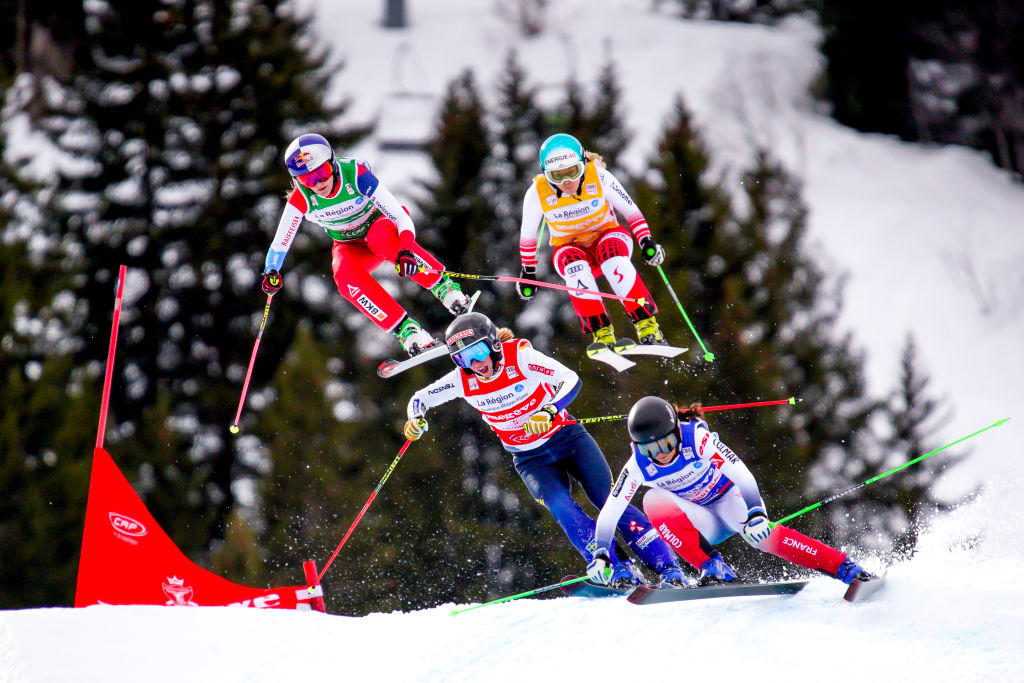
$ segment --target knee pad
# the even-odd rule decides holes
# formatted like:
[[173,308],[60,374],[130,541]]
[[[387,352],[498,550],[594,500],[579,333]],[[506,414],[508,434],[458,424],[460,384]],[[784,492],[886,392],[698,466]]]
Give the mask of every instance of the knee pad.
[[633,246],[633,240],[626,234],[620,231],[616,230],[603,235],[596,246],[596,252],[599,262],[603,263],[608,260],[615,257],[626,257],[627,259],[631,257]]
[[563,279],[569,279],[573,277],[577,277],[583,273],[590,273],[592,268],[586,253],[580,248],[572,246],[566,246],[558,249],[554,254],[553,259],[556,270]]

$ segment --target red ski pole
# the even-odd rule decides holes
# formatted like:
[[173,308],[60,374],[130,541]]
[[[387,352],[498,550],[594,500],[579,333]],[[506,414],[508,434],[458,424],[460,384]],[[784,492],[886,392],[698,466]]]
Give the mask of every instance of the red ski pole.
[[507,276],[469,274],[437,269],[420,266],[420,272],[437,273],[454,278],[517,283],[581,294],[587,294],[615,300],[637,303],[642,306],[646,305],[646,299],[625,297],[614,294],[593,290],[577,288],[529,279]]
[[316,578],[316,582],[308,587],[311,592],[320,582],[359,522],[389,477],[396,467],[411,443],[411,440],[406,440],[404,444],[378,484],[350,526],[339,544],[319,574]]
[[117,288],[111,333],[110,337],[104,383],[102,395],[96,446],[100,450],[103,446],[108,413],[108,408],[118,334],[119,322],[122,307],[123,293],[126,271],[126,265],[121,264],[119,270]]
[[[723,405],[702,407],[702,410],[706,412],[777,405],[787,404],[794,405],[801,400],[794,397],[786,399],[756,402]],[[582,424],[610,421],[617,421],[626,419],[628,415],[613,415],[606,416],[576,419],[576,422]]]
[[251,355],[234,421],[229,430],[232,434],[237,434],[239,430],[238,424],[243,407],[260,342],[268,319],[273,294],[268,294],[267,300],[262,319]]

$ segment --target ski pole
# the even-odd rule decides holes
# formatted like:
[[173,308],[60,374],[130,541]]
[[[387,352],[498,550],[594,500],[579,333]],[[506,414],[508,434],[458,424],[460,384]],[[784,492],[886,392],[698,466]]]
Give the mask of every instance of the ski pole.
[[657,269],[661,276],[672,298],[676,304],[688,326],[704,352],[704,359],[709,362],[714,362],[714,354],[707,349],[682,306],[662,267],[658,264]]
[[122,264],[119,269],[114,311],[102,394],[99,423],[97,432],[96,449],[102,449],[107,421],[108,409],[118,334],[119,322],[122,307],[124,286],[126,275],[126,265]]
[[320,582],[359,522],[389,477],[396,467],[410,445],[412,441],[407,439],[395,458],[390,465],[382,478],[350,526],[339,544],[317,577],[315,583],[307,588],[310,592],[314,592],[315,588]]
[[[791,397],[786,399],[756,402],[702,407],[701,409],[706,412],[711,411],[717,411],[756,407],[779,405],[786,404],[793,405],[802,400]],[[583,424],[611,421],[617,421],[626,419],[629,415],[612,415],[586,418],[579,418],[575,422]]]
[[939,452],[973,437],[994,427],[1004,424],[1009,418],[1003,418],[990,425],[918,457],[834,495],[771,523],[773,527],[788,521],[831,502],[839,498],[897,472],[925,459]]
[[579,577],[540,588],[535,589],[511,596],[495,600],[485,603],[461,609],[454,609],[450,611],[449,616],[455,616],[461,613],[475,609],[492,605],[506,602],[552,590],[582,581],[587,580],[588,576],[584,575]]
[[268,319],[269,311],[273,294],[268,294],[267,300],[262,319],[251,355],[242,390],[241,396],[234,421],[229,430],[232,434],[237,434],[239,430],[238,424],[243,407],[260,342]]
[[420,265],[419,271],[429,273],[437,273],[455,278],[518,283],[582,294],[587,294],[621,301],[637,303],[641,306],[645,306],[647,302],[644,297],[636,298],[625,297],[610,293],[555,284],[536,280],[507,276],[470,274],[430,268]]

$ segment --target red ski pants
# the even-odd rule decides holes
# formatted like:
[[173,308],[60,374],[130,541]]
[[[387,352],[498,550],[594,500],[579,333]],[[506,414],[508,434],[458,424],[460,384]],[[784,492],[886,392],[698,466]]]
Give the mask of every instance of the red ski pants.
[[[646,306],[633,302],[622,302],[627,314],[633,323],[657,314],[657,309],[647,288],[630,260],[633,247],[633,238],[626,228],[618,226],[605,232],[593,243],[587,246],[571,243],[556,248],[552,254],[553,263],[557,272],[569,287],[598,291],[597,275],[602,272],[616,295],[634,299],[645,298]],[[603,298],[596,295],[570,293],[570,300],[584,332],[590,333],[611,323]]]
[[[699,544],[700,534],[713,545],[740,531],[746,518],[747,506],[735,485],[719,499],[705,506],[691,502],[663,489],[650,489],[644,497],[643,508],[652,524],[680,557],[697,569],[709,558]],[[821,542],[784,526],[775,526],[768,537],[754,547],[806,568],[820,570],[834,576],[846,554]]]
[[[336,241],[332,248],[332,267],[334,279],[341,295],[355,306],[383,330],[391,331],[398,325],[406,314],[405,309],[370,275],[384,260],[393,265],[396,261],[398,252],[404,248],[412,252],[427,266],[433,269],[443,269],[443,265],[431,254],[412,239],[401,240],[395,223],[384,215],[376,219],[363,239],[348,241]],[[418,273],[410,278],[425,289],[433,286],[439,282],[441,275],[437,273]]]

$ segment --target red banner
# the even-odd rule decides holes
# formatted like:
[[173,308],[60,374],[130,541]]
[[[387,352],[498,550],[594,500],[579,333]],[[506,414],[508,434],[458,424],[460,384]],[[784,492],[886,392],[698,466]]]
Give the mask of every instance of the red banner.
[[122,605],[212,606],[235,606],[259,608],[310,609],[313,602],[322,610],[321,587],[310,593],[306,586],[259,589],[238,585],[199,567],[190,561],[158,525],[107,452],[101,448],[95,448],[75,599],[76,608],[97,604]]

